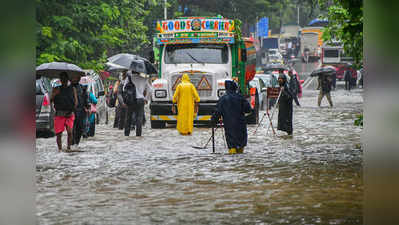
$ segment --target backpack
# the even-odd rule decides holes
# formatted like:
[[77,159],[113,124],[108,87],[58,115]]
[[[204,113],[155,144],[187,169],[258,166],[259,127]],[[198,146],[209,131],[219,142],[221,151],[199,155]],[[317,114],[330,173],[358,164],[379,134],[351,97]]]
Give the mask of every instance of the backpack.
[[137,101],[136,96],[136,88],[133,82],[132,82],[130,77],[127,79],[129,79],[128,83],[125,85],[122,96],[123,98],[124,103],[129,106],[133,106],[135,105]]
[[115,107],[116,102],[117,98],[117,94],[115,94],[112,90],[107,97],[106,100],[106,102],[107,106],[111,108]]

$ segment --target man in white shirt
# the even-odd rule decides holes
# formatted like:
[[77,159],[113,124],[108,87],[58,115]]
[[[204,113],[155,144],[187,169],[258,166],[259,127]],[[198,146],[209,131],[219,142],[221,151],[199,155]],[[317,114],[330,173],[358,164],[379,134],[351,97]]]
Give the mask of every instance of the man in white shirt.
[[[150,100],[151,95],[153,90],[148,78],[144,78],[143,75],[133,71],[129,71],[127,76],[131,76],[131,80],[134,84],[136,88],[136,94],[137,104],[132,107],[128,107],[127,114],[127,119],[125,125],[125,136],[129,136],[132,122],[133,118],[132,119],[133,113],[135,118],[136,132],[136,136],[141,136],[142,132],[142,128],[144,115],[144,105],[148,103]],[[126,79],[124,85],[126,85],[129,79]]]

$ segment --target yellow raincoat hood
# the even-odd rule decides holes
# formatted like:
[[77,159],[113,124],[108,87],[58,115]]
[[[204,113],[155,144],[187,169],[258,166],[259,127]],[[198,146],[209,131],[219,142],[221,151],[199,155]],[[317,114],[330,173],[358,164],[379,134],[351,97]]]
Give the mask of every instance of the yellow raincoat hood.
[[182,82],[190,82],[190,79],[187,73],[186,73],[184,74],[183,74],[182,78]]

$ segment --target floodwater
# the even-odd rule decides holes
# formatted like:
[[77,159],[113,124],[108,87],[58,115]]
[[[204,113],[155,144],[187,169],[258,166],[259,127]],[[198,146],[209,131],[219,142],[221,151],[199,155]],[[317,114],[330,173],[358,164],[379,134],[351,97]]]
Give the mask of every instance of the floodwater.
[[[317,108],[317,91],[308,90],[300,100],[302,108],[294,107],[294,135],[292,139],[287,138],[284,132],[278,131],[278,137],[274,137],[270,129],[266,136],[268,122],[266,117],[254,136],[255,125],[248,127],[248,145],[244,154],[228,155],[223,138],[222,128],[216,129],[216,154],[212,154],[211,143],[208,149],[195,149],[191,146],[203,146],[211,135],[211,128],[195,128],[192,136],[180,136],[174,128],[151,130],[148,121],[141,137],[124,137],[122,131],[111,128],[111,124],[96,126],[96,137],[83,141],[79,148],[85,152],[58,153],[55,138],[37,139],[36,146],[37,220],[38,224],[301,224],[362,224],[363,206],[362,156],[361,141],[362,129],[353,125],[356,113],[362,112],[363,105],[362,90],[355,90],[349,93],[343,90],[332,91],[334,108],[327,107],[327,100],[323,99],[323,108]],[[276,127],[277,114],[273,120]],[[66,133],[63,138],[64,146],[66,139]]]

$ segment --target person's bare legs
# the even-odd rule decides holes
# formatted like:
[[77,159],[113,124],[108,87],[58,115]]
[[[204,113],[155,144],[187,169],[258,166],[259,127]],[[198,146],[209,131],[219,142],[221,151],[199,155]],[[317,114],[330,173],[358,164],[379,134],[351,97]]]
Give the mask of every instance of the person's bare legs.
[[72,128],[67,126],[66,131],[67,129],[67,140],[68,138],[67,143],[67,149],[70,150],[70,146],[72,145],[72,137],[73,139],[72,132]]
[[[57,134],[56,135],[56,140],[59,152],[62,151],[62,132],[61,132]],[[68,137],[69,139],[69,134]]]

